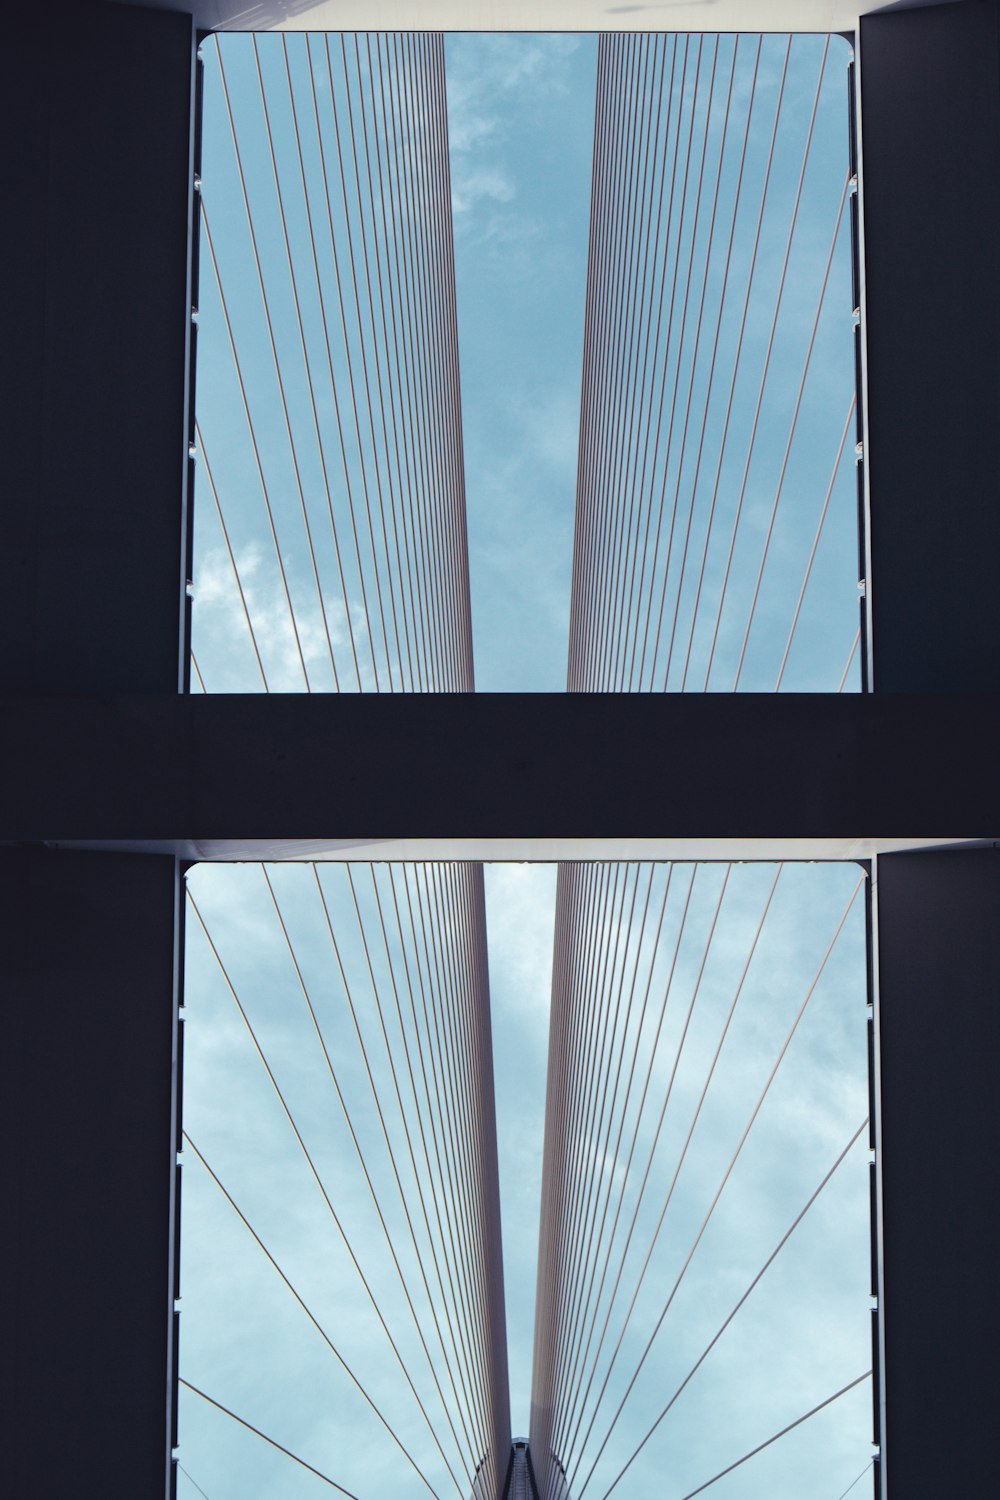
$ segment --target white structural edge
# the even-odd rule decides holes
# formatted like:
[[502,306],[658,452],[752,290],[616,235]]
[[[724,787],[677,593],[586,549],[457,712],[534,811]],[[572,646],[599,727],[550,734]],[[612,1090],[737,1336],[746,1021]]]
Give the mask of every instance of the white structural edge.
[[816,0],[658,0],[638,1],[616,0],[297,0],[302,7],[291,19],[286,15],[290,0],[116,0],[122,4],[190,13],[199,27],[208,30],[270,30],[359,31],[430,30],[474,32],[552,32],[647,31],[704,33],[741,32],[855,32],[859,14],[938,3],[934,0]]
[[753,838],[662,837],[658,838],[485,838],[463,839],[431,838],[371,839],[46,840],[47,847],[127,852],[168,853],[193,862],[289,861],[406,862],[459,861],[523,863],[633,861],[865,861],[878,854],[933,848],[992,846],[994,839],[961,837]]

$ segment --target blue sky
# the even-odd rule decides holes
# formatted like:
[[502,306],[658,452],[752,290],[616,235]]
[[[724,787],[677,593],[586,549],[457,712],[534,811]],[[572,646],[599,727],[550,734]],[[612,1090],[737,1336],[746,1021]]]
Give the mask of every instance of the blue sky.
[[471,562],[478,687],[486,691],[563,690],[568,619],[592,144],[595,43],[591,37],[455,37],[448,39],[449,110]]
[[[447,39],[449,122],[473,624],[479,690],[560,690],[565,683],[593,119],[596,42],[591,37],[454,37]],[[867,1166],[860,1146],[618,1492],[678,1497],[868,1365]],[[658,1400],[692,1360],[865,1113],[864,942],[859,897],[649,1365],[609,1449],[608,1482],[655,1414]],[[195,1160],[185,1163],[182,1372],[365,1498],[420,1492],[344,1385],[326,1349]],[[373,1387],[379,1388],[413,1451],[436,1460],[383,1346],[196,922],[190,922],[185,1122],[195,1141]],[[513,1429],[527,1430],[555,885],[553,866],[491,866],[486,876]],[[859,874],[853,866],[788,868],[740,1004],[625,1350],[655,1318],[671,1274]],[[396,1295],[362,1186],[352,1172],[311,1026],[258,868],[199,868],[190,885],[244,1001],[314,1140],[386,1298]],[[303,687],[268,545],[229,356],[203,255],[198,414],[273,688]],[[242,211],[218,92],[208,92],[204,192],[227,275],[261,446],[290,535],[295,503],[251,263],[238,229]],[[789,618],[840,431],[851,356],[849,307],[828,316],[784,503],[792,520],[778,550],[788,564],[766,594],[781,622]],[[871,1403],[864,1387],[716,1487],[720,1500],[836,1500],[867,1461]],[[758,496],[766,514],[802,357],[801,327],[811,314],[844,159],[843,48],[838,41],[816,170],[819,190],[787,294],[789,351],[778,372]],[[182,1399],[180,1495],[306,1497],[326,1487],[188,1395]],[[692,1022],[685,1069],[653,1175],[663,1188],[740,966],[772,868],[736,868]],[[851,456],[842,473],[802,626],[803,651],[788,685],[836,688],[856,617]],[[199,481],[194,646],[210,690],[255,690],[260,684],[215,514]],[[272,876],[332,1033],[342,1038],[344,1087],[364,1092],[308,870],[281,869]],[[722,875],[711,867],[698,877],[671,1005],[683,1015]],[[268,187],[248,38],[233,38],[229,80],[246,107],[248,159]],[[792,122],[808,112],[819,58],[814,40],[797,47]],[[300,615],[308,662],[325,686],[319,612],[304,602]],[[272,212],[264,245],[276,309],[290,315]],[[342,875],[328,875],[339,923],[350,926]],[[294,587],[308,585],[298,541],[287,546]],[[754,349],[767,337],[767,285],[755,310]],[[767,687],[777,625],[750,686]],[[302,410],[293,339],[287,346],[289,390]],[[778,212],[766,256],[771,282],[780,234]],[[653,1077],[667,1077],[669,1026]],[[780,173],[787,204],[794,142]],[[839,296],[844,293],[846,241],[838,253]],[[306,461],[306,486],[318,484],[316,459]],[[342,643],[349,620],[330,609]],[[647,1204],[637,1236],[656,1223]]]
[[[565,684],[594,102],[595,39],[462,35],[447,41],[448,98],[472,609],[480,690],[561,689]],[[741,489],[744,499],[712,688],[729,689],[772,503],[779,502],[741,687],[773,689],[853,389],[846,206],[791,445],[787,444],[811,325],[846,172],[846,42],[833,38],[769,360],[767,353],[792,204],[823,46],[822,38],[798,38],[792,49],[725,446],[717,458],[784,47],[783,38],[764,40],[712,384],[708,385],[711,325],[720,288],[754,42],[741,42],[708,278],[704,332],[691,365],[695,302],[709,221],[707,189],[699,219],[689,318],[677,318],[665,369],[678,379],[680,428],[687,385],[692,393],[691,441],[677,442],[667,467],[670,492],[682,456],[681,523],[694,465],[700,412],[708,419],[695,493],[690,567],[684,576],[683,639],[707,507],[718,492],[690,684],[698,687],[732,513]],[[206,203],[307,668],[315,689],[332,687],[324,635],[330,630],[346,689],[357,685],[344,642],[377,636],[370,596],[363,608],[338,475],[338,445],[323,414],[323,350],[282,55],[275,37],[260,52],[305,329],[317,389],[349,598],[345,609],[323,504],[323,490],[250,38],[229,37],[227,71],[297,458],[293,469],[215,61],[205,126]],[[202,256],[199,403],[205,473],[197,515],[194,649],[209,690],[259,690],[262,684],[207,481],[214,477],[271,688],[302,691],[304,685],[209,257]],[[836,690],[847,661],[857,622],[853,433],[845,446],[782,683],[785,690]],[[311,101],[302,81],[305,41],[288,43],[316,233],[324,247],[317,144],[309,132]],[[349,447],[352,416],[327,254],[323,282]],[[320,616],[300,517],[303,505],[310,515],[327,619]],[[714,160],[730,38],[723,39],[709,148]],[[751,464],[743,476],[764,361],[768,369]],[[318,95],[327,109],[330,87],[316,46]],[[364,688],[375,686],[364,643],[359,648]],[[700,132],[708,67],[706,44],[697,112]],[[356,503],[362,475],[357,454],[349,462]],[[694,56],[687,69],[685,111],[691,111]],[[858,686],[857,656],[844,687]],[[346,104],[334,66],[342,120]]]
[[[866,1114],[862,912],[857,900],[721,1201],[608,1457],[623,1462],[633,1444]],[[631,1475],[625,1494],[660,1494],[663,1464],[670,1463],[679,1495],[867,1366],[866,1163],[861,1143],[694,1381],[670,1424]],[[186,1376],[361,1494],[418,1492],[340,1377],[328,1352],[198,1164],[189,1157],[185,1170],[182,1360]],[[185,1126],[300,1291],[419,1451],[427,1447],[323,1207],[196,921],[190,920]],[[486,872],[513,1426],[527,1426],[554,883],[553,868],[512,866]],[[858,878],[855,866],[786,868],[736,1011],[623,1352],[636,1358]],[[369,1275],[406,1336],[406,1320],[259,869],[201,869],[190,877],[195,898],[307,1140],[329,1181]],[[773,874],[772,866],[736,867],[695,1004],[675,1091],[628,1265],[637,1273]],[[784,1442],[718,1491],[733,1496],[797,1496],[827,1475],[846,1484],[866,1461],[869,1409],[864,1391]],[[294,867],[272,870],[272,878],[353,1112],[379,1145],[309,872]],[[288,1462],[189,1397],[184,1401],[181,1460],[211,1497],[240,1493],[312,1494],[318,1481],[288,1473]],[[701,961],[723,873],[720,866],[698,874],[639,1138],[638,1159],[644,1160]],[[691,870],[678,866],[641,1053],[643,1064]],[[343,902],[343,875],[325,874],[352,988],[364,998],[363,966]],[[363,1021],[374,1056],[378,1038],[368,999]],[[607,1405],[612,1412],[624,1380],[612,1383]]]

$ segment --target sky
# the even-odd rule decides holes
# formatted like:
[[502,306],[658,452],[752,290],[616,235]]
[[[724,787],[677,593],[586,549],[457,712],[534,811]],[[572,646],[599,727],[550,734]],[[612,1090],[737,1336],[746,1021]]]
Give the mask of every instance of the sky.
[[[448,113],[472,613],[478,690],[561,690],[565,684],[583,334],[596,49],[593,37],[461,36],[446,39]],[[617,1493],[638,1497],[682,1494],[868,1367],[867,1167],[863,1140]],[[673,1376],[680,1377],[866,1113],[864,935],[858,898],[652,1359],[608,1450],[607,1482],[643,1434]],[[364,1498],[421,1492],[339,1377],[328,1351],[195,1159],[184,1165],[181,1372]],[[384,1398],[407,1441],[423,1454],[429,1444],[393,1369],[198,923],[188,918],[185,1127],[293,1278]],[[513,1429],[527,1431],[556,872],[552,866],[488,866],[485,874]],[[785,871],[628,1337],[650,1326],[719,1172],[860,873],[855,867],[794,866]],[[308,1015],[259,867],[198,868],[189,883],[235,986],[321,1156],[387,1298],[393,1286],[356,1170],[353,1174]],[[203,252],[198,414],[273,687],[303,687],[267,549],[245,431]],[[721,1500],[836,1500],[869,1462],[870,1397],[864,1386],[714,1487]],[[735,868],[698,996],[674,1108],[652,1172],[661,1196],[774,869]],[[328,1488],[186,1393],[182,1397],[179,1495],[308,1497]],[[789,565],[769,593],[785,610],[795,596],[843,418],[841,394],[851,359],[849,306],[831,321],[801,432],[782,553]],[[216,517],[201,486],[197,519],[194,648],[210,691],[260,688]],[[829,663],[846,661],[856,603],[850,461],[841,474],[792,685],[836,688]],[[229,286],[263,451],[285,503],[292,503],[252,271],[234,234]],[[286,868],[271,875],[330,1034],[341,1036],[342,1006],[309,870]],[[208,91],[203,184],[220,251],[242,212],[218,92]],[[722,873],[711,867],[698,874],[670,1002],[678,1016],[691,996]],[[815,265],[829,241],[829,204],[821,193],[802,222],[805,257],[788,293],[793,327],[802,327],[815,301]],[[843,162],[845,103],[831,83],[821,151],[836,201]],[[232,38],[231,89],[244,98],[261,171],[247,38]],[[802,352],[782,365],[766,451],[779,447]],[[795,105],[800,117],[816,78],[815,43],[796,53]],[[351,927],[342,871],[325,871],[339,933]],[[302,608],[309,663],[321,667],[318,616]],[[343,1037],[344,1086],[364,1092],[357,1054]],[[653,1074],[662,1083],[680,1034],[668,1026]],[[638,1240],[654,1226],[649,1204],[640,1210]],[[357,937],[344,939],[350,962],[361,962]],[[760,480],[761,507],[772,499],[768,476]],[[766,287],[754,317],[766,329]],[[842,245],[837,294],[847,296]]]
[[579,410],[594,98],[595,40],[574,36],[524,37],[498,35],[486,41],[472,36],[451,37],[448,44],[449,118],[462,367],[462,383],[477,685],[488,692],[564,689]]
[[[622,1463],[674,1383],[678,1382],[865,1116],[864,934],[857,898],[681,1292],[632,1409],[609,1453]],[[626,1494],[661,1494],[662,1466],[671,1463],[679,1495],[867,1367],[866,1154],[861,1141],[691,1387],[677,1418],[631,1475]],[[329,1354],[199,1165],[188,1156],[185,1170],[181,1370],[192,1380],[360,1494],[415,1493],[336,1372]],[[319,1199],[196,919],[189,917],[185,1083],[185,1127],[308,1302],[416,1444],[421,1436]],[[526,1429],[540,1181],[540,1154],[555,881],[552,867],[498,866],[486,871],[491,987],[513,1426]],[[623,1369],[650,1327],[860,874],[854,866],[786,868],[734,1017],[623,1354]],[[195,870],[190,889],[283,1089],[383,1298],[392,1298],[394,1285],[260,870],[249,867]],[[735,867],[700,986],[671,1106],[629,1264],[636,1273],[774,873],[768,865]],[[717,1489],[735,1497],[838,1493],[866,1463],[869,1406],[861,1391]],[[208,1494],[312,1494],[319,1482],[288,1473],[288,1462],[187,1396],[183,1404],[181,1461]],[[308,871],[285,866],[270,873],[352,1109],[364,1120],[365,1089]],[[707,866],[697,877],[638,1143],[643,1160],[703,955],[723,870]],[[692,869],[677,867],[641,1056],[643,1061]],[[343,875],[323,872],[353,990],[365,998],[361,958],[342,905]],[[377,1031],[366,999],[369,1046],[377,1048]]]
[[586,367],[576,578],[571,687],[601,690],[837,690],[858,623],[853,551],[854,407],[849,320],[851,301],[843,39],[692,37],[647,44],[609,43],[602,79],[594,216],[600,250],[593,263],[593,330]]

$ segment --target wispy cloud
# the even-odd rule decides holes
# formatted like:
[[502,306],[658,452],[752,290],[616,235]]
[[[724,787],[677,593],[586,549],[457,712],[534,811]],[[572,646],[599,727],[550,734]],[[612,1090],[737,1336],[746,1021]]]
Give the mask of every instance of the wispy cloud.
[[[453,206],[457,235],[475,232],[482,241],[483,224],[472,223],[473,213],[484,201],[509,205],[519,198],[517,176],[525,161],[517,146],[524,132],[543,127],[547,115],[570,89],[570,60],[581,46],[581,39],[573,36],[534,38],[501,35],[492,37],[486,50],[477,38],[452,37],[449,50],[448,103]],[[520,202],[521,219],[506,222],[507,240],[511,237],[513,223],[518,222],[521,233],[530,233],[530,223],[524,219],[524,205]],[[491,237],[501,236],[501,219],[493,220]]]
[[449,108],[473,610],[478,684],[490,690],[558,688],[564,683],[574,501],[590,172],[595,54],[593,38],[569,36],[458,37],[448,40]]
[[230,557],[222,547],[202,551],[198,559],[193,617],[193,646],[208,691],[258,691],[263,686],[254,651],[255,640],[270,691],[305,691],[305,670],[314,687],[332,688],[331,645],[343,689],[357,686],[350,644],[352,637],[358,656],[363,689],[374,686],[368,642],[368,622],[361,601],[351,601],[349,626],[343,600],[324,593],[322,607],[315,590],[292,576],[290,580],[295,623],[273,558],[255,541],[236,554],[236,566],[243,595],[242,601]]

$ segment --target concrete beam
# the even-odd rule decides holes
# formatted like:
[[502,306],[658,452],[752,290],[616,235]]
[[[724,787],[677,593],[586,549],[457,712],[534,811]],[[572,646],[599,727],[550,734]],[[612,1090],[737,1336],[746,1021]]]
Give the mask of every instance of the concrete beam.
[[1000,700],[990,696],[700,695],[207,695],[0,699],[0,726],[8,772],[0,787],[0,825],[8,842],[115,841],[123,848],[170,849],[186,857],[306,857],[318,847],[369,840],[652,840],[810,841],[819,858],[823,840],[842,841],[845,856],[878,827],[938,826],[941,841],[945,827],[980,827],[980,838],[999,822],[994,749],[1000,737]]

